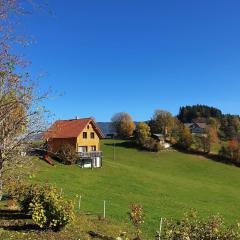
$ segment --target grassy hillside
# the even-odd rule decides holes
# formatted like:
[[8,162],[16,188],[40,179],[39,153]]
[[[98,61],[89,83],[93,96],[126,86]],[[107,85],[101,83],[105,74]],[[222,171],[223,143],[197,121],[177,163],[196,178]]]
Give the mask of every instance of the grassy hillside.
[[128,206],[132,203],[139,203],[143,205],[146,217],[145,218],[144,230],[152,237],[158,228],[159,217],[170,217],[177,218],[181,216],[183,212],[192,208],[196,208],[203,217],[215,213],[221,213],[229,224],[239,220],[238,212],[240,212],[240,169],[235,167],[222,164],[201,157],[178,152],[151,153],[121,146],[122,141],[118,141],[116,147],[116,159],[113,161],[113,149],[112,140],[106,140],[102,142],[102,149],[104,153],[103,168],[91,170],[89,169],[82,169],[77,166],[66,166],[59,164],[53,167],[42,161],[37,160],[38,172],[33,181],[55,183],[59,188],[62,188],[65,195],[70,198],[74,198],[77,194],[82,196],[82,211],[97,213],[101,213],[103,206],[103,200],[106,200],[107,210],[106,215],[116,220],[127,221]]

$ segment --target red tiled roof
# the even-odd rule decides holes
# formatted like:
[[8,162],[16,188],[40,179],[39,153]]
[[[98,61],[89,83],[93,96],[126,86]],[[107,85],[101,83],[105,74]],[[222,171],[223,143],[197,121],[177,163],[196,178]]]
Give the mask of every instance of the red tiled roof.
[[45,134],[44,137],[47,138],[73,138],[78,137],[83,130],[86,126],[87,124],[92,123],[93,127],[100,138],[103,138],[104,136],[100,129],[97,126],[95,122],[92,118],[84,118],[80,119],[64,120],[59,120],[54,123],[48,130]]

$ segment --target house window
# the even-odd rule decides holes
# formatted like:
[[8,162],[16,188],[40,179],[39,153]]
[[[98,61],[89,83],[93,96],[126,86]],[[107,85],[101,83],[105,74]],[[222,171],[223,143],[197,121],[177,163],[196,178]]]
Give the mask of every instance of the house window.
[[92,146],[90,147],[91,151],[96,151],[96,146]]
[[83,132],[83,138],[86,139],[87,137],[87,132]]
[[92,140],[93,138],[94,140],[95,136],[94,131],[93,133],[92,131],[90,135]]
[[88,150],[87,146],[79,146],[78,148],[78,152],[88,152]]

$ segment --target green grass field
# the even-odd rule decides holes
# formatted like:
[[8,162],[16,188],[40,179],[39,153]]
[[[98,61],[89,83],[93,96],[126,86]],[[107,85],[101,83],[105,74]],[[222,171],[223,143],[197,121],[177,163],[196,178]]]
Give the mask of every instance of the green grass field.
[[127,222],[128,218],[127,214],[130,203],[138,203],[143,205],[145,214],[144,230],[150,239],[154,235],[158,227],[160,217],[170,217],[177,218],[181,217],[183,213],[191,208],[197,209],[202,216],[219,213],[224,216],[226,220],[229,224],[239,220],[240,204],[240,169],[236,167],[227,165],[209,160],[203,157],[172,151],[174,152],[151,153],[121,146],[121,141],[117,141],[116,150],[116,159],[113,161],[113,149],[112,140],[104,140],[102,143],[102,149],[104,153],[103,167],[100,169],[82,169],[77,166],[65,166],[58,163],[53,167],[41,160],[37,159],[38,170],[34,179],[37,182],[47,182],[56,184],[59,189],[62,188],[65,195],[69,198],[74,198],[77,194],[82,196],[81,209],[85,212],[89,212],[101,214],[103,209],[103,200],[106,200],[106,216],[122,222]]

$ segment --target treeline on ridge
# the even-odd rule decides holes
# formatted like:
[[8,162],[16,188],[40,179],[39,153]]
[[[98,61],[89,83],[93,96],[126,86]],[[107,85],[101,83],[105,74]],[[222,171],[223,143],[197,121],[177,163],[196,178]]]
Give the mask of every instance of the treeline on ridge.
[[[165,142],[169,143],[174,147],[183,149],[188,151],[191,150],[207,153],[211,153],[213,149],[218,152],[219,157],[240,163],[240,118],[238,115],[224,114],[217,108],[204,105],[195,105],[189,106],[181,107],[177,116],[173,116],[170,112],[159,109],[154,111],[151,119],[135,124],[129,114],[124,112],[115,114],[112,119],[112,125],[120,138],[130,138],[140,147],[152,151],[158,151],[164,149],[163,145],[158,143]],[[199,125],[203,130],[203,132],[198,134],[192,132],[191,123]]]

